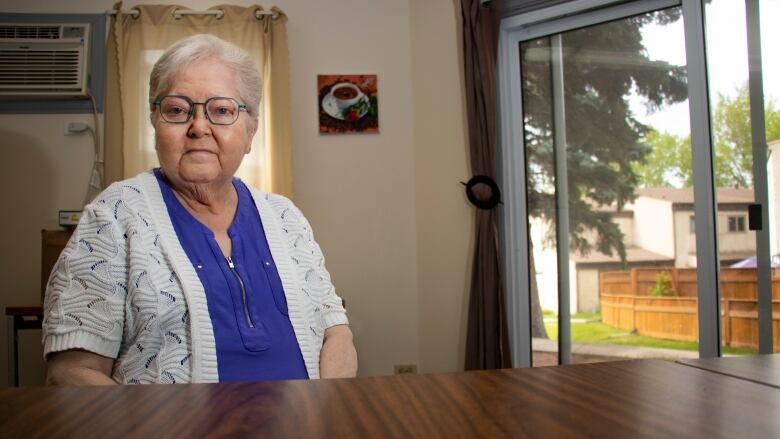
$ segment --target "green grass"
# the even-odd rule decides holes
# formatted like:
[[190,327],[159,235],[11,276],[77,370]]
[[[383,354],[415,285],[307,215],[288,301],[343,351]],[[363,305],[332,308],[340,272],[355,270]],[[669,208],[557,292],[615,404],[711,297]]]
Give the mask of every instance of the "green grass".
[[[571,324],[572,342],[611,344],[683,350],[698,351],[698,343],[655,338],[633,334],[624,330],[599,322],[589,322]],[[724,353],[740,355],[755,354],[755,350],[747,348],[736,348],[724,347]],[[549,338],[557,340],[557,323],[549,323],[545,325]]]

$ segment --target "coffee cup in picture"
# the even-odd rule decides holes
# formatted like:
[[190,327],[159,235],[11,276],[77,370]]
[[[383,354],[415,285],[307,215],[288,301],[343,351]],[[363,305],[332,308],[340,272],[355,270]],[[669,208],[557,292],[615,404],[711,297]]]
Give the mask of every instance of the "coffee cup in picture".
[[340,111],[348,108],[357,103],[362,98],[363,94],[361,90],[354,84],[345,82],[337,84],[332,87],[331,92],[335,100],[337,106]]

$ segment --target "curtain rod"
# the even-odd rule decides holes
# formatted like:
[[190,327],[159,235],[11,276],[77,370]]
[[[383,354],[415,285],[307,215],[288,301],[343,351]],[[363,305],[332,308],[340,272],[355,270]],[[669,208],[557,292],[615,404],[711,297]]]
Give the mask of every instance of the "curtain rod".
[[[224,17],[224,11],[220,9],[214,10],[190,10],[177,8],[172,11],[173,18],[179,19],[184,16],[195,15],[209,15],[217,17],[218,19]],[[112,16],[116,15],[120,12],[126,15],[132,15],[135,19],[141,14],[139,9],[132,8],[132,9],[120,11],[114,9],[106,11],[106,15]],[[255,11],[255,16],[257,19],[261,19],[265,16],[270,16],[275,20],[279,15],[271,11],[265,11],[259,9]]]

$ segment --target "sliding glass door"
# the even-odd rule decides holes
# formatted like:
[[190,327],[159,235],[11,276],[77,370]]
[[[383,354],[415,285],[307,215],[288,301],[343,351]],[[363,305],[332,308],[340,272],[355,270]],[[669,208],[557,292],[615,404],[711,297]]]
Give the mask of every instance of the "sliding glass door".
[[[770,290],[773,276],[771,266],[780,267],[780,257],[770,258],[778,252],[773,240],[777,238],[769,213],[764,209],[775,210],[774,203],[770,203],[768,194],[776,192],[775,185],[780,185],[780,168],[775,169],[770,150],[768,155],[765,142],[780,133],[771,133],[771,120],[776,110],[771,98],[772,87],[767,88],[765,118],[770,120],[770,129],[754,146],[752,127],[758,123],[751,114],[751,105],[756,103],[750,89],[750,80],[748,31],[758,31],[747,26],[749,15],[744,1],[712,0],[705,4],[707,75],[714,146],[714,164],[717,206],[717,233],[719,245],[721,304],[722,321],[721,340],[723,352],[731,354],[755,354],[759,347],[759,290]],[[764,75],[767,81],[772,81],[771,75]],[[773,26],[764,30],[773,33]],[[772,45],[766,38],[762,38],[766,44]],[[759,261],[767,261],[763,268]],[[762,14],[771,15],[771,9]]]
[[[692,22],[683,20],[683,8],[675,1],[631,2],[596,11],[574,12],[586,2],[580,1],[548,12],[561,16],[551,21],[544,11],[504,20],[501,60],[503,183],[510,188],[503,223],[511,324],[516,366],[530,366],[533,350],[533,366],[645,357],[676,358],[699,357],[700,314],[726,340],[726,330],[734,330],[736,320],[717,321],[717,303],[740,307],[734,288],[758,289],[756,269],[740,270],[727,266],[756,258],[756,236],[747,212],[758,203],[753,189],[752,156],[737,158],[738,146],[722,142],[719,133],[732,128],[722,115],[725,104],[741,96],[709,87],[709,103],[703,94],[689,103],[689,81],[707,79],[690,77],[698,69],[688,69]],[[689,108],[707,108],[710,103],[713,132],[708,139],[700,128],[692,146],[691,127],[698,124],[689,117]],[[719,83],[718,73],[729,70],[746,74],[747,56],[741,66],[730,52],[731,65],[709,68],[710,83]],[[709,192],[693,189],[708,177],[701,157],[713,162],[708,176],[715,184],[708,204],[695,198]],[[722,169],[744,170],[738,184],[724,184]],[[749,339],[743,346],[729,340],[725,349],[738,353],[756,352]],[[718,0],[707,8],[709,34],[721,26],[714,18]],[[696,220],[696,212],[708,212],[711,221]],[[694,150],[709,152],[714,133],[714,154],[694,154]],[[718,352],[711,342],[703,352]],[[718,338],[707,329],[708,341]]]
[[770,321],[764,326],[771,326],[772,343],[765,343],[765,349],[776,353],[780,351],[780,54],[777,49],[777,43],[780,39],[780,29],[777,25],[777,20],[780,15],[780,0],[759,0],[759,9],[762,85],[765,120],[764,121],[765,139],[767,143],[767,175],[768,221],[769,245],[771,282],[769,310],[760,309],[764,312],[764,318]]

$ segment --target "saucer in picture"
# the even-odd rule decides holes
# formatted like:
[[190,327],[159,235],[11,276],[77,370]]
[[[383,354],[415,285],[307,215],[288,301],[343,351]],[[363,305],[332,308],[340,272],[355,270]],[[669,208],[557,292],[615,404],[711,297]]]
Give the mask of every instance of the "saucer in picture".
[[[338,106],[336,97],[332,93],[328,93],[322,100],[322,108],[325,113],[334,118],[340,120],[346,120],[344,116],[346,110],[341,110]],[[361,118],[367,114],[370,106],[368,97],[363,93],[357,103],[351,107],[359,106],[362,102],[361,110],[358,115],[358,119]]]

